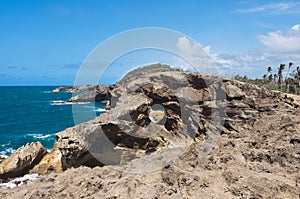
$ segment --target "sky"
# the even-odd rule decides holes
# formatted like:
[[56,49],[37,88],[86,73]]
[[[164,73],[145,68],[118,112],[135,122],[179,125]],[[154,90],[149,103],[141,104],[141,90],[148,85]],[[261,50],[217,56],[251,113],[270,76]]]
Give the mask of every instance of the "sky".
[[[67,0],[36,1],[30,0],[25,1],[17,0],[2,0],[0,6],[0,86],[31,85],[73,85],[79,68],[93,49],[102,42],[122,32],[137,28],[150,27],[166,28],[177,31],[187,36],[178,39],[174,46],[183,46],[192,58],[198,51],[191,43],[190,38],[197,42],[211,57],[221,75],[231,77],[236,74],[246,75],[253,78],[260,77],[265,73],[268,66],[272,66],[274,71],[282,63],[287,63],[291,61],[296,65],[300,65],[300,1],[238,0],[212,0],[208,1],[200,0],[166,0],[162,1],[154,0],[124,1],[118,0],[103,1],[91,0],[87,1]],[[117,80],[132,68],[151,63],[161,62],[189,70],[187,66],[170,54],[156,50],[146,49],[142,51],[133,52],[121,56],[112,62],[112,66],[106,72],[106,76],[99,82],[104,83],[111,83]]]

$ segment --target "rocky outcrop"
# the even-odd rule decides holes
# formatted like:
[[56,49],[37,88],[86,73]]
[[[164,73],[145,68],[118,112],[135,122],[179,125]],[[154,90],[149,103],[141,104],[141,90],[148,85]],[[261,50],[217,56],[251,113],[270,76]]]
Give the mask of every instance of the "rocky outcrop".
[[34,168],[30,170],[30,173],[34,173],[42,175],[48,174],[53,172],[58,173],[63,171],[62,165],[61,161],[62,155],[59,149],[58,148],[57,144],[54,144],[53,149],[48,153],[44,156],[38,164],[34,166]]
[[110,90],[110,86],[104,86],[100,85],[96,87],[97,88],[84,94],[77,95],[66,101],[69,102],[99,102],[106,101],[110,100],[110,96],[111,96],[109,92]]
[[[296,103],[281,93],[269,91],[263,88],[227,79],[213,79],[214,77],[193,73],[170,72],[150,73],[128,81],[126,86],[115,86],[103,95],[111,96],[107,93],[123,93],[115,97],[117,102],[109,113],[102,114],[96,119],[56,134],[57,145],[62,154],[62,163],[63,169],[84,165],[92,167],[97,166],[123,164],[135,158],[140,158],[150,153],[156,152],[176,146],[187,146],[195,142],[200,142],[210,149],[215,136],[252,129],[255,122],[259,119],[262,113],[274,113],[279,103],[287,104],[292,107],[297,107]],[[153,113],[159,114],[159,121],[153,120]],[[159,112],[152,109],[156,106],[160,107]]]
[[[68,100],[64,101],[53,101],[52,104],[73,104],[85,102],[104,102],[108,105],[104,108],[108,110],[112,107],[114,107],[120,96],[123,92],[122,86],[118,85],[108,85],[110,86],[102,85],[90,85],[88,86],[64,87],[59,87],[53,90],[52,92],[59,92],[63,90],[67,92],[71,92],[73,93],[80,92],[84,92],[84,94],[79,94],[72,97]],[[114,89],[117,87],[119,89]]]
[[43,174],[51,172],[55,168],[66,171],[60,174],[51,174],[14,190],[0,190],[0,197],[7,198],[51,198],[55,197],[74,198],[217,198],[298,198],[300,192],[299,159],[300,143],[300,106],[297,97],[229,79],[177,71],[154,71],[140,74],[139,76],[127,76],[126,80],[107,89],[103,94],[111,102],[111,110],[88,122],[67,129],[56,134],[56,143],[54,149],[32,170]]
[[68,92],[73,92],[74,88],[73,86],[61,86],[63,87],[59,87],[52,90],[52,92],[56,93],[59,92],[63,91]]
[[24,175],[28,173],[30,169],[31,169],[37,164],[38,164],[47,152],[40,142],[32,142],[34,143],[29,143],[24,146],[20,147],[17,151],[3,161],[0,165],[0,178],[4,179],[16,177]]
[[77,92],[90,92],[94,91],[98,89],[99,85],[86,85],[82,86],[63,86],[56,88],[51,92],[60,92],[62,91],[74,93]]

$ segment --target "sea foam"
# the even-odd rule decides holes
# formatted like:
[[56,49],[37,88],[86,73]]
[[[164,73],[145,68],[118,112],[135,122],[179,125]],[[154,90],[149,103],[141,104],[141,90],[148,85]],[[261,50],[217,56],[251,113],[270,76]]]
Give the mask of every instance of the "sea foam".
[[11,148],[8,148],[2,151],[0,151],[0,156],[3,158],[7,158],[9,153],[10,154],[11,154],[15,152],[16,150],[10,147]]
[[23,184],[24,184],[25,181],[39,179],[37,178],[42,178],[37,174],[28,174],[21,177],[20,177],[6,183],[0,183],[0,188],[5,188],[3,189],[10,188],[14,188]]
[[91,102],[66,102],[62,100],[54,100],[56,101],[51,101],[51,105],[65,105],[80,104],[88,104]]
[[43,139],[47,138],[51,136],[51,134],[45,134],[47,135],[39,134],[28,134],[28,135],[33,137],[37,139]]

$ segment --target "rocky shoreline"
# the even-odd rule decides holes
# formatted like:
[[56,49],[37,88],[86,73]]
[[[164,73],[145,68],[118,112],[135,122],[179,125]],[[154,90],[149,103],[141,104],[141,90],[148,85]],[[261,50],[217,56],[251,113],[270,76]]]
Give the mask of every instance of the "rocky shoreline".
[[63,92],[78,93],[85,93],[83,94],[79,94],[74,96],[68,100],[66,101],[53,101],[52,104],[71,104],[84,103],[97,102],[106,103],[105,109],[109,110],[110,108],[110,102],[113,97],[111,92],[110,91],[114,89],[115,85],[88,85],[86,86],[61,86],[51,91],[54,92],[60,92],[65,91]]
[[52,92],[87,92],[71,98],[67,102],[107,101],[109,111],[90,121],[67,129],[55,135],[56,141],[51,152],[46,152],[41,143],[32,143],[20,148],[12,155],[0,163],[0,178],[5,180],[29,173],[37,173],[45,176],[20,187],[0,190],[0,198],[44,198],[63,197],[72,198],[76,197],[129,198],[195,198],[203,197],[230,198],[275,198],[300,198],[300,152],[300,105],[296,97],[282,93],[224,78],[179,71],[149,71],[149,73],[108,86],[102,85],[78,87],[59,87]]

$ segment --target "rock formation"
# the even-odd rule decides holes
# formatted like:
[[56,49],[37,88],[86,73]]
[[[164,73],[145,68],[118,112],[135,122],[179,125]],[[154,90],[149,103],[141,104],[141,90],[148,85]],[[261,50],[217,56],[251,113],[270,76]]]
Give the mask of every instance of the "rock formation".
[[9,157],[4,160],[0,165],[0,178],[3,179],[16,177],[24,175],[28,173],[30,169],[31,169],[37,164],[38,164],[43,157],[47,152],[40,142],[36,142],[32,143],[28,143],[27,145],[21,147],[13,154]]
[[53,149],[42,158],[39,163],[34,166],[30,171],[30,173],[35,173],[44,175],[47,174],[54,172],[57,173],[64,171],[63,170],[62,166],[61,161],[62,156],[60,151],[58,148],[57,144],[54,144]]
[[62,91],[74,93],[77,92],[91,92],[97,90],[99,86],[102,87],[99,85],[85,85],[83,86],[63,86],[56,88],[51,92],[60,92]]
[[[104,86],[99,89],[72,99],[77,100],[104,99],[110,102],[111,110],[90,121],[67,129],[56,134],[56,142],[52,152],[48,153],[31,171],[43,174],[68,170],[60,174],[52,174],[12,190],[0,190],[0,196],[10,198],[36,198],[41,197],[48,198],[59,197],[72,198],[76,197],[91,198],[282,198],[299,198],[300,188],[299,166],[300,162],[300,105],[295,97],[237,81],[194,73],[175,71],[155,71],[129,77],[113,86]],[[34,183],[38,188],[32,188]]]
[[[118,85],[104,94],[111,96],[110,91],[121,93],[111,111],[91,121],[56,134],[57,144],[62,154],[62,164],[64,169],[83,165],[88,166],[99,166],[123,163],[128,155],[132,157],[140,156],[165,148],[190,144],[197,141],[205,143],[215,134],[225,134],[232,131],[237,132],[252,129],[254,124],[262,113],[273,113],[280,102],[293,107],[299,107],[291,99],[278,92],[274,92],[247,84],[225,79],[212,81],[212,77],[194,73],[172,72],[168,71],[148,74],[127,82],[126,89]],[[150,115],[153,105],[160,105],[164,110],[163,121],[159,123],[151,122]],[[109,161],[106,157],[111,157]]]

